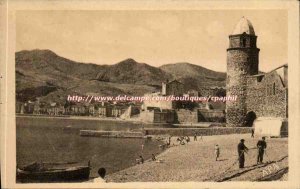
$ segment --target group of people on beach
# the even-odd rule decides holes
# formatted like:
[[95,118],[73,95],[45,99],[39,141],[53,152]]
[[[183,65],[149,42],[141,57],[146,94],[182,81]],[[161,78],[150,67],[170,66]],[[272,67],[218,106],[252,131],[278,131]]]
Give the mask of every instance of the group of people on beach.
[[[178,144],[184,145],[189,143],[191,140],[189,136],[179,136],[181,137],[177,137],[176,142],[177,140]],[[171,140],[172,136],[170,136],[166,139],[166,143],[164,145],[160,145],[161,149],[163,147],[170,147],[171,145]],[[194,135],[194,141],[197,141],[198,134],[196,132]],[[203,140],[202,134],[201,136],[200,134],[200,139]]]
[[[245,153],[247,153],[249,149],[245,144],[245,140],[241,138],[240,142],[237,147],[238,154],[239,168],[244,168],[245,160]],[[257,164],[259,164],[263,163],[263,159],[265,152],[266,147],[267,149],[267,144],[265,140],[267,138],[263,137],[262,138],[262,139],[258,141],[256,146],[258,151],[257,154]],[[100,168],[98,171],[99,177],[95,178],[93,182],[106,182],[104,179],[106,172],[105,168]],[[186,144],[190,142],[190,137],[188,136],[181,136],[177,138],[177,141],[182,145]],[[215,157],[215,161],[217,161],[220,156],[220,147],[217,143],[214,148]],[[141,154],[137,160],[136,158],[136,163],[138,164],[142,164],[144,163],[144,159],[142,155]],[[155,155],[156,154],[152,154],[152,158],[151,156],[152,161],[158,162],[162,162],[162,160],[158,160]],[[167,140],[167,145],[171,145],[171,136],[169,136]],[[195,134],[194,137],[194,141],[197,141],[197,134]],[[252,135],[251,137],[252,139],[254,133],[252,131]],[[144,146],[145,145],[142,145],[142,151]],[[201,136],[201,141],[202,139],[202,134]]]
[[179,142],[179,144],[184,145],[189,143],[190,141],[190,137],[188,136],[181,136],[177,138],[177,142]]
[[[239,168],[244,168],[245,156],[245,152],[246,154],[249,149],[245,146],[244,141],[246,140],[242,139],[241,139],[239,144],[238,145],[238,153],[239,159],[238,157],[239,164]],[[263,162],[263,158],[265,153],[265,149],[267,148],[267,143],[266,145],[265,137],[261,137],[263,138],[257,142],[257,151],[258,149],[257,156],[257,164],[261,164]],[[191,141],[190,140],[189,136],[181,136],[177,138],[177,141],[182,145],[186,144]],[[216,161],[218,161],[218,159],[220,156],[220,147],[217,143],[214,148],[215,160]],[[197,137],[198,135],[196,132],[194,135],[194,141],[197,141]],[[251,134],[251,138],[254,138],[254,130],[252,130]],[[169,145],[170,143],[170,138],[172,137],[169,137]],[[202,135],[200,135],[202,141]]]
[[[249,149],[248,148],[244,143],[245,143],[245,140],[243,139],[241,139],[239,144],[238,145],[238,153],[239,159],[238,157],[239,164],[239,168],[244,168],[245,157],[245,153],[247,153]],[[259,164],[263,163],[263,159],[265,152],[266,147],[267,149],[267,144],[265,140],[265,137],[262,137],[262,139],[258,141],[256,146],[257,148],[257,164]]]
[[[249,149],[245,144],[245,140],[243,139],[241,139],[240,142],[237,147],[238,154],[239,168],[244,168],[245,158],[245,153],[247,153]],[[256,146],[258,151],[257,152],[257,164],[259,164],[263,163],[263,159],[265,152],[266,147],[267,149],[267,144],[265,140],[265,137],[262,137],[262,139],[258,141]],[[217,162],[220,155],[220,148],[218,144],[216,144],[215,147],[215,159]]]

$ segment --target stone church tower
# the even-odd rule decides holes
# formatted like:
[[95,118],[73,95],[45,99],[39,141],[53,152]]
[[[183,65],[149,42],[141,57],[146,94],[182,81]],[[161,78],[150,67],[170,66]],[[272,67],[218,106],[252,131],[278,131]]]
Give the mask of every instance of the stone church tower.
[[256,45],[257,36],[255,34],[254,29],[250,21],[243,17],[242,17],[236,26],[233,32],[229,37],[229,47],[227,50],[227,69],[226,90],[227,96],[232,95],[237,95],[237,101],[226,101],[226,118],[227,126],[232,127],[239,127],[243,126],[244,120],[246,116],[247,112],[246,100],[247,88],[247,76],[258,74],[259,50]]

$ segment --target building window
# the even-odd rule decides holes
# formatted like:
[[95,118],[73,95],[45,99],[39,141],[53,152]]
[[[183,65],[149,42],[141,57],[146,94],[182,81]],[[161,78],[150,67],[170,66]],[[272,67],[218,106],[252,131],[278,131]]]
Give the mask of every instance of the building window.
[[242,47],[246,47],[246,38],[242,38],[240,42],[240,46]]
[[273,96],[274,95],[276,94],[276,90],[275,83],[273,83],[272,92]]

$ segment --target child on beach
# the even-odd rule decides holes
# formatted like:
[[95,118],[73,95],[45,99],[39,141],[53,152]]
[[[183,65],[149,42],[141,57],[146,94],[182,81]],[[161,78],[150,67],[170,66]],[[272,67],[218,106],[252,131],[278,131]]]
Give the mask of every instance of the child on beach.
[[143,164],[144,163],[144,159],[142,155],[141,154],[137,160],[136,158],[136,164]]
[[154,154],[152,154],[152,160],[155,161],[157,160]]
[[140,155],[140,161],[143,165],[144,162],[144,159],[142,155]]
[[217,162],[220,154],[220,149],[217,143],[215,146],[215,155],[216,159],[215,159]]

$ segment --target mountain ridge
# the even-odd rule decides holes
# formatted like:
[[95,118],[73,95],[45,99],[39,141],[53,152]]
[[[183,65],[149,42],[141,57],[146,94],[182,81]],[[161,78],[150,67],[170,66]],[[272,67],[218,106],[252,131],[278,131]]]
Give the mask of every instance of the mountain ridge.
[[117,95],[122,94],[135,95],[139,95],[160,90],[161,82],[176,79],[183,83],[186,87],[186,90],[193,89],[198,89],[204,86],[225,86],[225,73],[212,71],[204,67],[188,63],[177,63],[169,64],[158,67],[151,66],[146,63],[140,63],[131,58],[126,59],[112,65],[100,65],[93,63],[83,63],[74,61],[63,57],[48,49],[35,49],[33,50],[23,50],[15,53],[16,69],[16,84],[17,100],[21,101],[30,100],[40,97],[45,100],[52,101],[63,101],[66,97],[66,95],[75,93],[85,95],[90,93],[97,95]]

